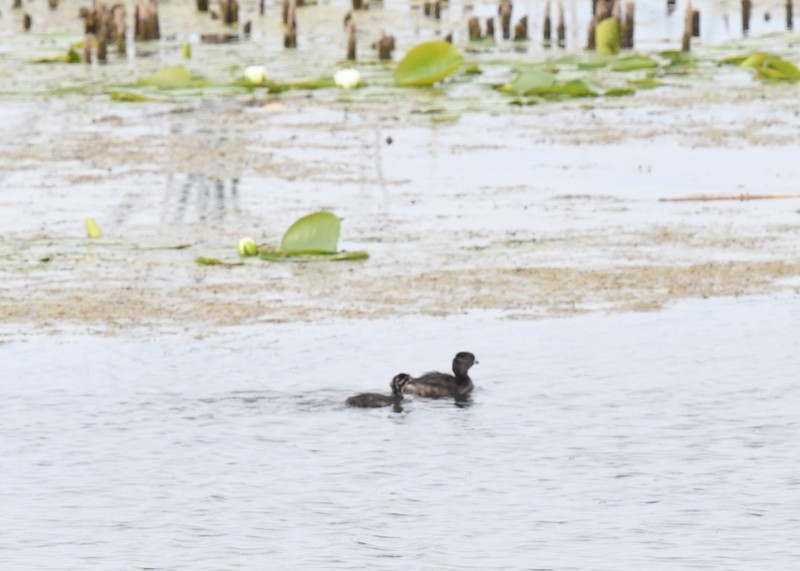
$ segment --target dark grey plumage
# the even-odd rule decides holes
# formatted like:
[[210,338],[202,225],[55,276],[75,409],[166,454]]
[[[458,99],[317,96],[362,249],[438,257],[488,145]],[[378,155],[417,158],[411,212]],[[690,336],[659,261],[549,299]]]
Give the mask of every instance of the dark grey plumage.
[[477,361],[472,353],[466,352],[458,352],[453,361],[453,375],[439,372],[430,372],[414,379],[413,384],[407,388],[406,393],[431,398],[443,398],[447,397],[464,398],[470,394],[473,389],[473,384],[468,374],[469,370]]
[[350,397],[344,402],[349,406],[367,408],[374,408],[395,405],[399,405],[403,399],[403,391],[412,379],[408,374],[398,374],[392,380],[390,384],[392,391],[391,395],[386,395],[375,393],[364,393]]

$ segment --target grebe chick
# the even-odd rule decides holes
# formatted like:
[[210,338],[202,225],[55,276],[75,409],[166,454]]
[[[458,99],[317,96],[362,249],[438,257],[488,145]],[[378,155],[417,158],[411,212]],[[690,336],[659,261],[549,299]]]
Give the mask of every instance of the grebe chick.
[[398,374],[392,380],[390,385],[393,393],[389,396],[376,393],[365,393],[356,395],[348,398],[345,402],[346,405],[355,407],[370,408],[374,408],[395,405],[399,405],[403,399],[403,392],[407,384],[411,382],[412,378],[407,374]]
[[407,393],[419,396],[433,398],[442,398],[447,397],[464,398],[470,394],[473,389],[473,384],[468,374],[469,369],[478,362],[473,354],[468,352],[458,352],[454,358],[452,367],[454,375],[438,372],[429,372],[415,379],[412,385],[408,386]]

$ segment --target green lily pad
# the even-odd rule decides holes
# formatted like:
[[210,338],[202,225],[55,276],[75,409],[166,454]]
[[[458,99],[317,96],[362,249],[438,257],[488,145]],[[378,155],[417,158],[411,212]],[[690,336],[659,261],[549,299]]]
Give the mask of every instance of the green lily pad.
[[596,52],[600,55],[614,55],[620,52],[620,28],[618,18],[611,17],[601,21],[597,24],[595,34]]
[[556,100],[584,97],[593,97],[599,95],[585,81],[576,79],[562,84],[557,84],[532,90],[527,93],[529,95],[539,95],[545,99]]
[[427,86],[443,79],[458,70],[461,65],[463,57],[459,50],[448,42],[440,41],[432,41],[418,45],[411,49],[399,63],[394,74],[395,84],[399,86]]
[[280,250],[285,253],[309,253],[336,254],[340,232],[340,219],[329,212],[321,211],[303,217],[292,224],[282,238]]
[[522,71],[515,80],[500,87],[499,90],[507,93],[524,94],[555,85],[555,75],[540,68],[533,67]]
[[780,79],[795,82],[800,80],[800,70],[796,65],[791,62],[775,56],[767,58],[762,66],[757,70],[761,73],[768,70],[771,72],[775,72],[781,76]]
[[611,62],[610,67],[613,71],[617,71],[624,72],[638,70],[655,68],[659,66],[658,62],[654,59],[648,56],[638,55],[629,56],[617,59]]
[[607,90],[604,94],[604,96],[609,97],[619,97],[633,95],[637,90],[631,87],[629,88],[614,88]]
[[99,226],[96,221],[92,218],[87,218],[85,221],[85,226],[88,237],[93,239],[97,238],[101,238],[103,234]]
[[139,80],[138,84],[155,87],[161,89],[176,89],[196,87],[202,87],[205,83],[199,80],[193,79],[188,69],[182,66],[172,66],[160,70],[147,77]]

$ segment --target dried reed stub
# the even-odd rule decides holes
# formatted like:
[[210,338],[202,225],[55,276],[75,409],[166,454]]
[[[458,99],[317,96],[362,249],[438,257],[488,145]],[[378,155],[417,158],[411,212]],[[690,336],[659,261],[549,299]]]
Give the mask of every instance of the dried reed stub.
[[523,16],[516,24],[514,30],[514,41],[524,41],[528,40],[528,23],[527,16]]
[[621,48],[626,49],[633,49],[634,45],[635,21],[635,5],[632,0],[625,3],[624,18],[621,22],[620,39]]
[[742,0],[742,32],[744,36],[748,35],[750,27],[750,21],[752,13],[752,4],[751,0]]
[[239,9],[238,0],[220,0],[220,13],[224,24],[229,25],[233,25],[237,23],[239,19]]
[[[95,36],[98,42],[103,42],[107,46],[112,44],[116,46],[117,52],[121,54],[125,52],[126,20],[124,4],[120,2],[113,4],[109,10],[104,1],[96,0],[91,9],[83,7],[80,11],[80,16],[84,21],[84,33]],[[106,61],[100,59],[98,53],[98,61]]]
[[23,19],[23,27],[25,31],[30,31],[30,30],[32,26],[32,18],[30,14],[29,13],[25,13]]
[[265,15],[265,8],[266,8],[265,4],[265,0],[259,0],[259,13],[261,16]]
[[443,41],[444,41],[451,44],[453,43],[453,35],[452,33],[448,33],[448,34],[444,36]]
[[296,11],[296,3],[292,0],[286,0],[284,3],[284,48],[291,49],[297,48],[297,34]]
[[355,11],[362,10],[366,10],[370,7],[369,6],[368,0],[352,0],[352,9]]
[[701,34],[700,21],[700,10],[692,10],[692,37],[699,38]]
[[786,0],[786,6],[785,4],[786,12],[786,26],[787,30],[793,30],[793,0]]
[[356,33],[356,26],[351,13],[348,13],[345,18],[344,22],[347,38],[347,50],[346,59],[354,62],[357,58]]
[[12,9],[21,9],[22,7],[22,0],[14,0],[12,5]]
[[208,0],[196,0],[196,6],[198,11],[201,12],[208,12],[209,7],[209,3]]
[[394,36],[386,34],[382,32],[380,37],[376,44],[378,51],[378,59],[382,61],[387,61],[392,59],[392,54],[395,48],[395,40]]
[[502,34],[503,39],[510,39],[511,35],[511,17],[513,6],[510,0],[502,0],[502,1],[499,7],[499,14],[501,22]]
[[246,37],[250,37],[250,36],[252,32],[252,22],[251,20],[247,20],[243,25],[242,32],[243,30],[243,35]]
[[476,17],[471,17],[468,21],[468,35],[470,41],[479,41],[483,38],[482,33],[480,27],[479,19]]
[[548,0],[545,5],[544,15],[543,34],[543,44],[545,48],[550,48],[552,44],[552,33],[551,10],[551,4],[550,0]]
[[667,0],[667,14],[669,15],[673,14],[676,9],[676,0]]
[[564,12],[563,3],[559,2],[558,6],[557,25],[557,42],[559,48],[566,48],[566,33]]
[[485,23],[485,32],[484,37],[493,41],[495,40],[495,35],[494,18],[488,17]]
[[58,0],[48,0],[48,5],[51,10],[56,10],[58,6]]
[[691,0],[686,0],[684,19],[684,29],[682,39],[682,51],[687,52],[691,50],[692,27],[693,21],[693,12]]
[[149,0],[146,2],[136,4],[134,11],[134,36],[137,41],[141,41],[156,40],[160,38],[160,31],[158,13],[158,4],[157,0]]
[[441,20],[441,15],[442,5],[441,0],[436,0],[433,4],[433,18],[436,20]]

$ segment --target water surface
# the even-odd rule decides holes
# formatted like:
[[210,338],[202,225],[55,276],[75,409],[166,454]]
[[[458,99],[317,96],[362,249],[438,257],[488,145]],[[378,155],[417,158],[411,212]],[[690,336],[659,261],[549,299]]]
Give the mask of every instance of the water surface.
[[[797,476],[800,348],[795,329],[800,315],[796,295],[684,302],[664,312],[602,315],[535,321],[498,320],[492,315],[238,327],[207,338],[48,336],[0,345],[3,379],[0,383],[0,566],[7,569],[637,569],[794,569],[800,556]],[[446,367],[457,350],[474,350],[480,361],[473,371],[477,386],[471,405],[462,409],[446,401],[409,400],[403,411],[345,409],[343,399],[357,391],[386,390],[392,374]]]

